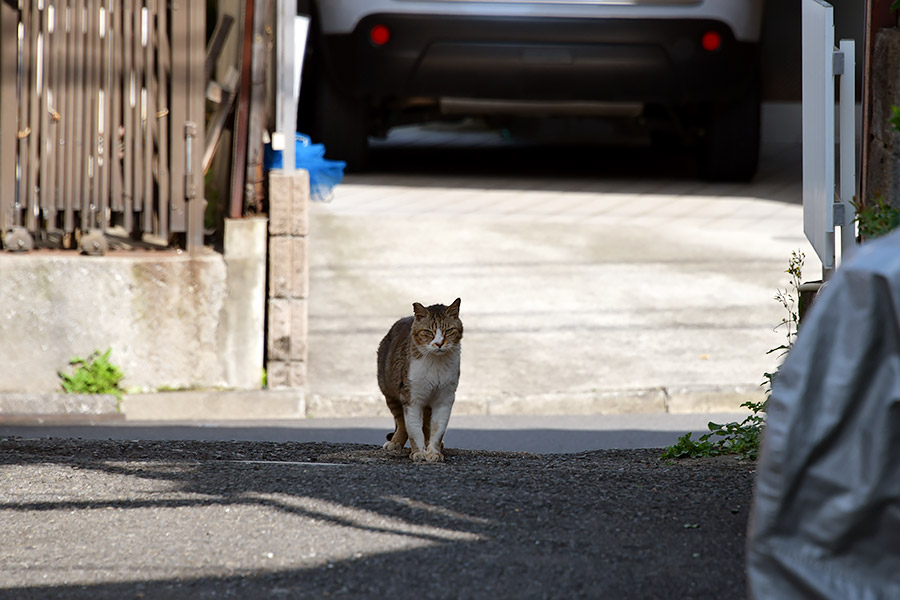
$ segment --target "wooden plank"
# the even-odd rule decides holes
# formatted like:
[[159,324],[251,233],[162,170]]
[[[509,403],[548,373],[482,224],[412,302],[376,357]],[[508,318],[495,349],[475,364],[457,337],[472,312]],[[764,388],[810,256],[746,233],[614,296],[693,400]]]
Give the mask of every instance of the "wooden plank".
[[216,64],[233,26],[234,22],[234,18],[230,15],[224,14],[218,22],[206,51],[205,66],[206,76],[206,80],[212,80]]
[[260,211],[263,194],[263,146],[262,137],[267,125],[267,81],[266,76],[269,52],[265,42],[266,31],[270,29],[269,16],[269,0],[256,0],[252,77],[250,105],[250,118],[247,139],[247,159],[244,209]]
[[249,112],[252,77],[252,58],[255,9],[256,0],[247,0],[244,4],[242,20],[241,76],[237,100],[234,129],[232,164],[232,183],[228,214],[229,218],[239,218],[243,215],[244,201],[244,190],[246,179],[246,164],[247,138],[249,126]]
[[18,10],[6,2],[0,1],[0,69],[6,76],[0,78],[0,230],[7,231],[16,224],[15,211],[16,187],[17,101],[16,79],[18,55]]
[[226,74],[226,79],[223,88],[225,96],[213,115],[207,133],[203,158],[203,171],[205,175],[210,167],[223,129],[233,106],[240,78],[240,74],[233,66],[229,66],[229,70]]
[[158,128],[158,176],[157,185],[158,207],[158,229],[157,234],[164,239],[168,239],[169,230],[170,197],[168,135],[170,122],[169,115],[168,78],[170,74],[170,49],[167,31],[168,27],[168,10],[167,3],[162,3],[158,10],[157,45],[157,72],[159,101],[157,114]]

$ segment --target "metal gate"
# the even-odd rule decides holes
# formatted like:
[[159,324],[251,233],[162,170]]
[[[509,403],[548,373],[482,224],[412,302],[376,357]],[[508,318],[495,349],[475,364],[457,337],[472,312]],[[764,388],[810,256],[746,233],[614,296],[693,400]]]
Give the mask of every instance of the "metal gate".
[[173,234],[184,234],[189,251],[202,246],[204,209],[202,157],[204,153],[206,17],[206,0],[45,0],[0,0],[0,226],[6,249],[28,249],[34,240],[59,239],[60,246],[73,247],[78,239],[84,251],[103,251],[107,229],[117,225],[134,237],[146,232],[167,240]]

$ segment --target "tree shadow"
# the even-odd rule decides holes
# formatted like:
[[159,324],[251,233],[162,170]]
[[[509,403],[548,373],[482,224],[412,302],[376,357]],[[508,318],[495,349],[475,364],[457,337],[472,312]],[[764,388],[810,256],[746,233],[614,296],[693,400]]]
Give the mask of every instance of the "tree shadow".
[[[287,556],[286,562],[271,566],[260,560],[193,573],[181,570],[170,578],[141,577],[141,565],[118,564],[111,555],[106,581],[87,583],[16,584],[9,571],[0,595],[19,598],[200,598],[215,597],[364,598],[397,595],[431,598],[563,597],[684,598],[725,597],[743,589],[743,534],[753,483],[748,468],[730,463],[669,465],[656,460],[657,451],[617,451],[550,456],[516,453],[449,450],[444,465],[413,465],[404,457],[373,446],[247,442],[137,442],[0,439],[0,467],[13,485],[11,466],[20,478],[48,476],[60,470],[84,485],[97,476],[117,482],[115,494],[71,491],[53,498],[4,494],[0,512],[14,525],[17,516],[52,515],[58,519],[85,519],[125,511],[140,516],[149,509],[209,519],[209,527],[227,527],[215,519],[223,507],[268,517],[285,541],[278,549]],[[299,561],[300,540],[323,549],[315,561]],[[254,530],[234,530],[234,540],[252,541]],[[173,530],[172,553],[188,542]],[[40,546],[22,550],[40,560]],[[0,537],[19,535],[14,526]],[[148,517],[146,528],[158,522]],[[79,557],[69,556],[72,568]]]

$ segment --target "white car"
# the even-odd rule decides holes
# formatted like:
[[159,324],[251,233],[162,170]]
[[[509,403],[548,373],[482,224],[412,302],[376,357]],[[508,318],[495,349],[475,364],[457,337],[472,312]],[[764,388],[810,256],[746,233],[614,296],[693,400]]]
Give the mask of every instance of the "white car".
[[314,100],[300,114],[315,140],[325,144],[330,157],[346,160],[351,170],[365,166],[369,135],[383,135],[393,126],[456,116],[489,116],[496,119],[540,116],[615,117],[637,119],[661,130],[676,131],[697,148],[700,173],[712,179],[747,180],[755,173],[758,155],[760,106],[759,47],[764,0],[299,0],[298,10],[312,15],[311,41],[301,97]]

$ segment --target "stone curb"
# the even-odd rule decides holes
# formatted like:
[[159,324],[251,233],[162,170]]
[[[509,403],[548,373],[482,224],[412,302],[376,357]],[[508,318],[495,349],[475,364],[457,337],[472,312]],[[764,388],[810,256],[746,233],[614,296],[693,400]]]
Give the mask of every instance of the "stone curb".
[[124,420],[124,415],[119,412],[117,397],[110,395],[92,395],[53,393],[35,394],[0,392],[0,424],[60,424],[76,422],[107,422]]
[[[87,421],[104,420],[146,421],[263,420],[321,418],[390,417],[382,397],[374,395],[308,396],[297,390],[263,390],[237,391],[206,390],[152,393],[127,395],[123,400],[121,412],[117,412],[115,396],[85,396],[62,394],[20,394],[0,393],[0,423],[40,422],[66,422],[81,417]],[[691,386],[529,395],[458,396],[453,410],[456,415],[571,415],[635,414],[682,414],[746,411],[740,405],[747,401],[758,402],[764,399],[763,388],[755,385],[733,385],[729,386]]]

